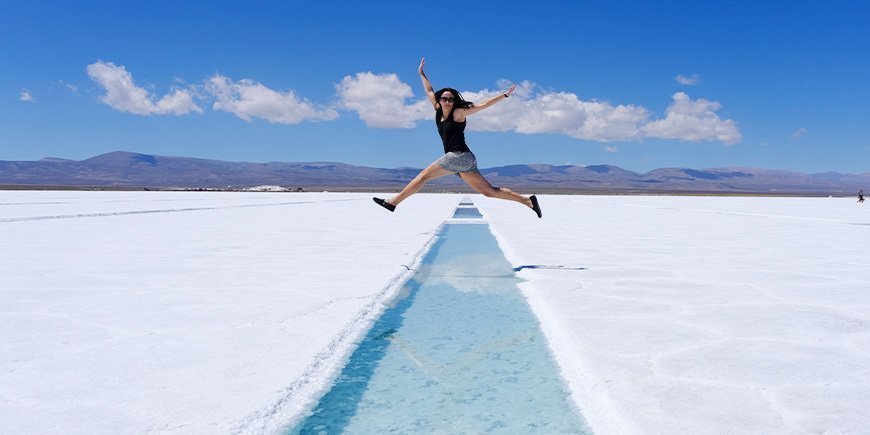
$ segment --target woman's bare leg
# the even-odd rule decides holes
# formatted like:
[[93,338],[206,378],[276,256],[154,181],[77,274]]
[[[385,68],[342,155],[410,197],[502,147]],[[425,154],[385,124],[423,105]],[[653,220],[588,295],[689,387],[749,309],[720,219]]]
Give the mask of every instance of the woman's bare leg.
[[423,170],[410,182],[406,186],[398,195],[386,201],[395,206],[399,205],[399,204],[410,196],[416,193],[429,181],[451,174],[451,172],[447,171],[436,162],[434,162]]
[[459,174],[465,182],[475,190],[485,196],[515,201],[523,204],[532,209],[533,205],[530,199],[515,192],[507,188],[495,187],[490,184],[483,175],[478,172],[463,172]]

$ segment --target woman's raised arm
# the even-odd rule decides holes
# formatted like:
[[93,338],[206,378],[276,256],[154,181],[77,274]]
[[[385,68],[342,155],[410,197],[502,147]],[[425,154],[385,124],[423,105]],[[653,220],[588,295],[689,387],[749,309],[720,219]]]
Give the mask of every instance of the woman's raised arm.
[[466,117],[492,106],[498,102],[499,102],[510,97],[510,96],[514,91],[516,86],[514,83],[508,90],[501,94],[491,98],[479,104],[475,104],[474,106],[463,109],[457,109],[457,111],[460,115],[462,119],[457,119],[460,123]]
[[437,102],[435,98],[434,90],[424,72],[425,60],[425,56],[421,60],[418,70],[419,74],[420,74],[424,89],[427,96],[434,108],[436,106]]

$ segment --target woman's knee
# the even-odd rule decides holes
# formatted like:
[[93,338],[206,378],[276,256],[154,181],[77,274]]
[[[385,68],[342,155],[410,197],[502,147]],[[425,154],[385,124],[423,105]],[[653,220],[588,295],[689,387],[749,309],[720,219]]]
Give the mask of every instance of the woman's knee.
[[424,184],[436,178],[435,176],[431,174],[421,173],[416,177],[414,181],[421,184]]
[[417,175],[416,179],[423,183],[427,182],[440,177],[441,175],[435,170],[431,168],[427,168],[426,170],[422,171]]

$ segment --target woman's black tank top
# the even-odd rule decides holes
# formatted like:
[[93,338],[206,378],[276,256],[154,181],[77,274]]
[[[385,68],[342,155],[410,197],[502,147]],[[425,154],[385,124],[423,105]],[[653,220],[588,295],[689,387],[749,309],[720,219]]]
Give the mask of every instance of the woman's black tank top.
[[449,152],[471,152],[465,141],[464,132],[466,126],[466,122],[458,123],[453,118],[452,112],[446,121],[441,122],[442,114],[442,110],[436,110],[436,124],[443,143],[445,154]]

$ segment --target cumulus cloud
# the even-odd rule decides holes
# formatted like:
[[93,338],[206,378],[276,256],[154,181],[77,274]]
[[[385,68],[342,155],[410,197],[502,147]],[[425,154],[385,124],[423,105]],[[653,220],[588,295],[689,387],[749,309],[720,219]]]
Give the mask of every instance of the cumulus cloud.
[[[122,66],[107,62],[97,62],[87,66],[88,75],[107,91],[99,100],[117,110],[141,115],[170,114],[182,115],[203,110],[194,102],[194,98],[211,101],[213,110],[229,112],[248,122],[258,117],[273,123],[296,124],[306,121],[328,121],[339,117],[338,108],[355,112],[366,125],[376,128],[413,128],[418,121],[431,119],[433,115],[431,104],[426,98],[415,98],[411,86],[401,81],[396,74],[379,74],[364,72],[346,76],[335,86],[338,107],[318,105],[298,95],[292,90],[278,91],[250,79],[235,81],[217,73],[200,86],[177,87],[159,99],[134,83],[132,75]],[[582,99],[574,93],[543,90],[530,81],[519,82],[511,98],[477,114],[468,129],[480,131],[516,132],[526,134],[559,134],[578,139],[603,142],[622,141],[640,141],[647,137],[696,141],[719,141],[730,145],[742,139],[734,120],[720,118],[717,112],[722,108],[718,102],[701,99],[693,100],[683,92],[675,93],[663,119],[657,119],[646,107],[630,104],[614,104],[604,101]],[[502,78],[497,83],[497,88],[462,92],[467,100],[480,103],[500,94],[513,83]],[[19,98],[23,101],[32,101],[32,95],[25,88]],[[58,83],[75,92],[75,86],[59,81]],[[699,79],[696,75],[690,78],[678,77],[696,83]],[[618,152],[617,147],[604,147],[607,152]],[[801,129],[792,136],[796,138],[807,131]],[[182,79],[175,79],[179,86],[184,84]]]
[[792,138],[794,139],[798,139],[799,138],[803,135],[807,133],[807,130],[804,128],[800,128],[792,134]]
[[733,120],[722,120],[715,112],[721,108],[720,103],[703,99],[692,100],[688,95],[682,92],[677,92],[672,96],[673,102],[666,110],[666,115],[665,119],[653,121],[643,126],[643,131],[647,137],[693,141],[720,141],[727,144],[733,144],[739,142],[742,136]]
[[[535,92],[535,84],[526,81],[518,84],[517,89],[511,98],[475,115],[475,121],[469,125],[469,129],[481,131],[514,131],[519,133],[532,134],[546,133],[560,134],[579,139],[605,141],[640,139],[641,132],[638,126],[649,117],[649,112],[642,107],[631,105],[620,105],[614,106],[605,102],[581,100],[576,94],[564,92]],[[462,92],[469,101],[481,102],[498,95],[503,91],[484,90],[479,92]]]
[[690,86],[696,85],[700,83],[700,76],[696,74],[691,75],[693,76],[688,77],[681,74],[675,77],[675,80],[680,84]]
[[[634,104],[612,104],[608,102],[582,99],[574,93],[541,90],[532,82],[524,81],[519,83],[512,97],[476,114],[467,129],[479,131],[511,131],[527,134],[559,134],[579,139],[604,142],[619,141],[638,141],[648,137],[696,141],[719,141],[729,144],[737,143],[742,138],[734,120],[722,120],[716,113],[722,106],[717,102],[703,99],[693,100],[682,91],[673,95],[673,102],[667,109],[665,118],[656,120],[648,109]],[[356,111],[368,126],[383,128],[411,128],[419,120],[432,117],[432,108],[426,99],[408,102],[414,96],[410,86],[400,81],[395,74],[375,74],[368,72],[345,77],[336,89],[343,108]],[[513,83],[499,79],[497,90],[461,91],[466,100],[479,103],[500,94]]]
[[29,90],[25,89],[22,89],[19,98],[20,101],[27,102],[34,102],[33,97]]
[[339,115],[335,109],[327,107],[318,107],[306,99],[298,97],[294,91],[290,90],[281,92],[269,88],[260,83],[250,79],[244,79],[234,82],[230,78],[217,74],[207,81],[205,87],[206,92],[216,99],[213,105],[213,109],[232,113],[246,121],[251,122],[253,117],[261,118],[273,123],[288,124],[298,124],[304,121],[322,121],[336,119]]
[[574,93],[561,92],[542,94],[524,102],[529,109],[528,113],[517,120],[516,131],[522,133],[556,133],[579,139],[607,142],[608,141],[620,141],[641,139],[642,133],[639,126],[649,118],[650,114],[645,108],[633,105],[612,105],[606,102],[594,101],[583,101]]
[[[468,129],[476,131],[512,131],[516,129],[518,122],[529,111],[525,100],[532,96],[534,85],[530,82],[526,81],[518,84],[515,91],[510,98],[474,115],[474,121],[468,124]],[[501,79],[497,84],[499,90],[460,91],[464,99],[478,104],[488,99],[499,95],[511,86],[511,82]]]
[[414,96],[410,86],[400,80],[396,74],[375,74],[371,72],[360,72],[353,76],[345,76],[340,83],[336,85],[336,91],[343,108],[357,112],[358,116],[364,121],[367,126],[379,128],[412,128],[418,120],[429,118],[433,116],[431,103],[425,98],[408,103],[408,99]]
[[134,84],[132,75],[124,67],[108,62],[99,61],[86,67],[89,76],[106,90],[106,94],[100,97],[100,101],[119,111],[141,115],[166,114],[184,115],[194,111],[201,113],[202,109],[194,103],[192,94],[190,91],[177,88],[155,102],[155,97],[149,94],[147,90]]

